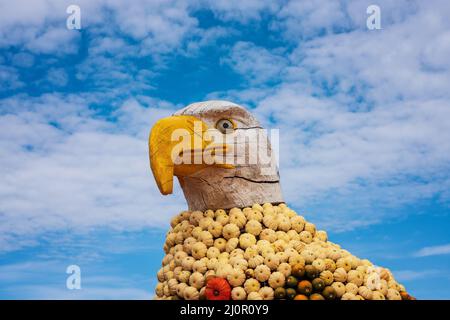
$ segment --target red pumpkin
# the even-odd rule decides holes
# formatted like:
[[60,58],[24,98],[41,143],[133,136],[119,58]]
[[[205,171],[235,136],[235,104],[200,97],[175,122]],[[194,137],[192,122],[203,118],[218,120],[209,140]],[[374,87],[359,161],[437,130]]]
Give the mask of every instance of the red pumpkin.
[[231,296],[231,288],[229,284],[226,279],[218,277],[214,277],[207,280],[205,291],[205,295],[207,300],[230,300]]

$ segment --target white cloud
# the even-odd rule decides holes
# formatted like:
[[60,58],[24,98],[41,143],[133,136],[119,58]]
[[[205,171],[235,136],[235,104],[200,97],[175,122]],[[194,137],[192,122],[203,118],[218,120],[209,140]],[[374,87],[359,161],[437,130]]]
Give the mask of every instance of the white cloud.
[[279,10],[280,4],[279,2],[267,0],[247,0],[243,1],[237,0],[206,0],[199,3],[212,10],[217,18],[227,21],[229,20],[238,21],[242,23],[246,23],[255,20],[259,21],[264,13],[273,13]]
[[[347,230],[395,218],[394,207],[437,196],[448,203],[450,151],[446,137],[450,136],[448,103],[450,75],[448,65],[448,22],[445,2],[436,2],[442,10],[436,10],[428,3],[413,4],[381,2],[383,30],[371,32],[365,29],[365,2],[289,2],[284,8],[268,2],[251,0],[229,2],[143,1],[128,3],[116,1],[81,1],[83,24],[93,39],[86,59],[75,67],[77,79],[96,82],[92,87],[105,92],[75,96],[50,95],[34,98],[24,95],[2,101],[0,144],[0,165],[4,183],[0,185],[0,241],[3,251],[34,244],[37,236],[50,230],[83,229],[99,226],[130,228],[167,224],[168,218],[183,208],[184,203],[178,189],[173,201],[161,197],[154,184],[148,166],[146,140],[152,122],[180,107],[160,100],[139,96],[124,103],[109,98],[153,89],[154,71],[139,70],[128,58],[176,53],[195,54],[199,48],[227,35],[229,28],[201,28],[193,13],[207,5],[219,19],[234,20],[250,26],[270,12],[273,35],[279,37],[280,49],[265,48],[261,43],[237,42],[224,61],[248,81],[250,89],[210,94],[255,105],[254,111],[267,126],[281,128],[281,164],[282,186],[288,202],[299,207],[316,207],[322,204],[325,211],[314,213],[315,219],[331,230]],[[36,1],[22,6],[13,14],[3,1],[0,13],[0,46],[22,46],[35,53],[73,53],[79,32],[71,32],[55,25],[59,21],[63,26],[66,17],[64,1]],[[23,85],[15,68],[1,66],[0,79],[8,89]],[[109,102],[116,109],[112,114],[119,122],[114,122],[88,108],[93,103],[104,105]]]
[[286,59],[282,56],[282,52],[275,54],[264,48],[255,46],[253,43],[245,42],[237,42],[231,49],[229,57],[222,60],[222,62],[231,66],[234,71],[240,74],[251,83],[258,84],[269,82],[276,82],[280,78],[282,70],[286,67],[287,63]]
[[166,225],[172,215],[182,210],[184,203],[179,193],[164,200],[156,188],[149,168],[147,144],[148,131],[156,119],[173,112],[173,106],[160,102],[166,109],[146,108],[133,101],[127,102],[117,111],[118,123],[108,122],[88,108],[88,101],[80,98],[47,95],[39,98],[10,98],[2,103],[9,112],[0,116],[2,131],[0,135],[1,173],[4,178],[0,188],[1,205],[0,248],[8,251],[29,243],[32,239],[47,232],[69,228],[74,230],[102,226],[106,226],[116,229],[137,228]]
[[394,276],[396,280],[401,282],[406,281],[406,282],[420,279],[429,278],[433,278],[433,276],[436,276],[442,273],[438,270],[425,270],[421,271],[405,270],[399,270],[397,271],[393,271]]
[[[449,203],[447,192],[449,187],[450,149],[446,136],[450,136],[450,127],[447,120],[450,116],[448,84],[450,80],[446,55],[448,44],[446,40],[449,24],[446,15],[448,4],[443,2],[406,5],[402,2],[394,4],[380,3],[385,23],[382,30],[372,32],[365,29],[365,20],[356,20],[360,8],[365,19],[365,7],[354,2],[343,5],[336,2],[319,6],[310,1],[298,3],[291,2],[280,11],[278,24],[296,47],[287,57],[288,61],[268,58],[261,63],[255,58],[230,54],[236,72],[244,76],[266,74],[266,67],[281,75],[279,84],[268,88],[262,85],[246,90],[215,93],[211,95],[254,105],[254,110],[268,127],[280,128],[280,149],[282,186],[288,202],[303,208],[313,208],[324,211],[312,213],[316,222],[333,230],[347,230],[398,217],[398,207],[434,197],[445,203]],[[246,44],[252,57],[278,56],[278,52]],[[297,38],[292,32],[289,20],[291,16],[298,20],[293,24],[300,29]],[[309,39],[322,27],[328,31],[319,37]],[[347,20],[340,17],[351,15],[349,27],[344,26]],[[356,21],[363,22],[364,27],[358,27]],[[304,10],[294,10],[292,6],[299,6]],[[303,21],[311,30],[302,28]],[[313,16],[315,21],[302,20]],[[443,10],[435,10],[435,3]],[[314,30],[315,22],[321,27]],[[341,34],[342,28],[349,31]],[[272,62],[268,68],[267,60]]]
[[24,83],[20,80],[19,75],[19,74],[16,69],[11,67],[0,65],[0,91],[13,90],[24,86]]
[[414,254],[417,257],[423,257],[439,255],[443,255],[450,254],[450,244],[444,244],[446,245],[442,245],[425,247],[421,249]]

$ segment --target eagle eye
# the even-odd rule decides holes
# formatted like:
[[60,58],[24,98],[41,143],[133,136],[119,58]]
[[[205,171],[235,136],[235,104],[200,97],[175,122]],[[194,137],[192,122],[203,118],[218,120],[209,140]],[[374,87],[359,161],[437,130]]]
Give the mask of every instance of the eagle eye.
[[222,119],[216,122],[216,129],[223,133],[224,134],[231,132],[234,128],[234,124],[231,120],[227,119]]

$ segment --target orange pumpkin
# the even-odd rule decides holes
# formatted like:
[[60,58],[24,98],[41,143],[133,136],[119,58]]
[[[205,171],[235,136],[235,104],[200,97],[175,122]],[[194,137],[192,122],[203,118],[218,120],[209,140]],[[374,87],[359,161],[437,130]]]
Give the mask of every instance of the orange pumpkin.
[[304,268],[303,264],[297,263],[292,267],[291,274],[294,276],[299,278],[304,276],[305,272],[305,268]]
[[207,300],[230,300],[231,296],[231,288],[227,280],[223,278],[218,277],[215,277],[211,278],[207,281],[205,291],[205,295]]
[[325,299],[321,294],[315,293],[310,296],[310,300],[325,300]]
[[294,300],[309,300],[307,296],[302,294],[299,294],[295,296]]
[[305,295],[310,295],[313,289],[311,282],[307,281],[308,280],[303,280],[298,283],[297,289],[298,293]]

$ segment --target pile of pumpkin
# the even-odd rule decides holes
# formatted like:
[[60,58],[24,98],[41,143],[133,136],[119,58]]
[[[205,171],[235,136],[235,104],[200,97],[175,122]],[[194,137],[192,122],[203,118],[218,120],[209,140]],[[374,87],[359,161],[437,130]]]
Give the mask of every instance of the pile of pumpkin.
[[155,290],[157,299],[214,300],[269,300],[276,299],[313,300],[333,299],[348,300],[407,300],[414,299],[408,294],[403,286],[397,283],[388,269],[374,266],[369,260],[356,258],[338,245],[328,241],[326,231],[317,231],[315,226],[284,204],[274,205],[267,203],[261,206],[257,204],[245,209],[234,208],[229,210],[185,211],[174,217],[164,245],[165,256],[157,276],[159,281]]

